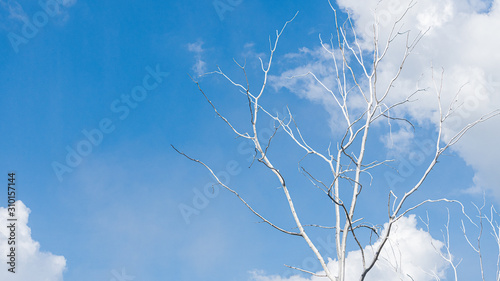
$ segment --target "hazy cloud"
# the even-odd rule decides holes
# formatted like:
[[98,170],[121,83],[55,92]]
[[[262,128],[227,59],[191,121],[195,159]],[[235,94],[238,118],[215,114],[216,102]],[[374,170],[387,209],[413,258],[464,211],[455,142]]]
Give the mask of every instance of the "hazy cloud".
[[202,55],[204,52],[203,46],[202,48],[203,42],[199,41],[194,43],[190,43],[186,46],[188,47],[188,51],[194,53],[194,57],[196,61],[192,68],[195,74],[199,76],[205,73],[206,73],[206,62],[202,59]]

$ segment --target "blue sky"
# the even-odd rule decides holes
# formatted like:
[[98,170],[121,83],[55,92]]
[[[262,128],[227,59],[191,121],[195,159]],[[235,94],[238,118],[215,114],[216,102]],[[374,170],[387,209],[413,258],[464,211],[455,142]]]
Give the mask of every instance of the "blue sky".
[[[262,79],[258,57],[269,58],[269,37],[298,11],[298,15],[282,34],[270,74],[274,77],[262,101],[268,109],[284,113],[287,105],[293,111],[304,133],[313,145],[326,149],[329,142],[336,143],[335,115],[309,85],[283,83],[281,74],[307,64],[312,68],[325,63],[318,53],[320,32],[326,39],[334,31],[332,14],[327,1],[137,1],[133,2],[99,1],[65,1],[49,16],[36,1],[0,0],[0,125],[1,173],[16,171],[18,186],[17,196],[31,211],[28,224],[33,241],[39,241],[39,251],[66,258],[63,280],[118,280],[114,274],[123,270],[135,280],[254,280],[250,271],[262,269],[261,275],[280,275],[286,278],[292,271],[282,265],[304,266],[312,256],[306,244],[297,237],[286,237],[258,221],[234,196],[224,190],[195,207],[197,194],[210,191],[211,178],[206,170],[175,152],[171,144],[191,156],[204,161],[220,173],[260,211],[287,228],[294,226],[278,182],[258,163],[251,165],[251,150],[244,140],[237,138],[215,114],[189,77],[220,68],[240,82],[244,78],[233,60],[243,63],[245,59],[252,90],[260,87]],[[434,26],[402,78],[400,93],[417,82],[414,78],[425,72],[427,81],[430,62],[450,70],[450,93],[466,68],[479,74],[471,85],[490,85],[487,100],[463,116],[462,124],[499,104],[497,71],[498,53],[491,53],[499,44],[498,40],[472,37],[478,25],[486,32],[498,25],[498,1],[444,1],[449,5],[441,9],[438,4],[428,9],[418,6],[408,24],[416,30],[426,24]],[[493,146],[498,139],[498,120],[481,127],[443,158],[414,202],[427,198],[445,197],[462,200],[473,211],[470,200],[481,205],[483,190],[489,195],[488,205],[497,204],[499,197],[495,164],[499,152]],[[436,136],[432,115],[435,111],[424,95],[415,111],[403,112],[418,125],[414,134],[404,126],[394,126],[395,133],[402,141],[388,148],[386,124],[374,128],[367,154],[368,159],[391,157],[397,158],[396,166],[408,159],[411,152],[427,155],[418,144]],[[311,223],[332,224],[331,202],[322,197],[297,170],[297,162],[304,155],[282,132],[278,132],[271,155],[289,177],[303,219]],[[248,105],[243,97],[220,76],[199,77],[200,84],[220,110],[241,128],[248,130]],[[360,204],[360,210],[370,222],[381,225],[385,222],[388,185],[385,175],[392,169],[382,168],[374,172],[375,179]],[[474,261],[460,231],[460,208],[449,206],[453,217],[452,242],[457,254]],[[446,206],[429,207],[433,238],[442,239],[440,231],[446,219]],[[400,194],[417,179],[426,165],[412,165],[411,171],[398,182]],[[369,19],[359,0],[349,4],[340,1],[341,8],[350,8],[360,24]],[[428,48],[440,40],[451,42],[458,38],[472,42],[473,54],[463,45],[451,52],[447,44],[436,48]],[[72,167],[67,161],[68,154],[79,148],[88,152]],[[477,276],[476,268],[462,266],[463,277]],[[197,212],[187,217],[182,215],[182,206],[194,206]],[[270,130],[269,119],[262,118],[261,131],[265,136]],[[324,232],[312,231],[314,239],[327,239]],[[312,161],[307,164],[321,173],[328,172]],[[0,206],[6,207],[6,192],[2,191]],[[84,131],[93,134],[95,143],[91,144]],[[54,171],[58,164],[67,166],[63,172]],[[465,100],[476,93],[473,88],[466,93]],[[468,54],[465,58],[457,58],[458,50]],[[312,264],[309,270],[320,271],[319,265]],[[39,26],[26,27],[26,21]],[[416,215],[426,215],[422,208]],[[335,257],[325,250],[325,256]]]

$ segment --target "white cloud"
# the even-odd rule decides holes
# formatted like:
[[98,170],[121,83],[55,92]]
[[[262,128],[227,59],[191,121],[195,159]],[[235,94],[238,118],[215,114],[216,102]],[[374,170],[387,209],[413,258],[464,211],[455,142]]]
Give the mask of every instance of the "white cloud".
[[[458,130],[488,113],[500,108],[500,37],[496,35],[500,29],[500,0],[489,1],[447,0],[441,1],[421,0],[405,15],[403,31],[410,30],[411,39],[421,30],[429,30],[407,61],[404,69],[392,92],[390,102],[400,101],[416,90],[418,81],[419,86],[429,90],[418,96],[418,101],[393,113],[411,118],[419,123],[428,123],[437,124],[439,119],[431,69],[433,65],[436,83],[440,83],[441,68],[444,69],[442,104],[446,111],[461,86],[465,85],[461,91],[456,104],[460,106],[444,125],[444,139],[449,140]],[[475,171],[474,183],[478,185],[470,190],[489,190],[500,201],[500,175],[495,168],[500,157],[500,149],[495,149],[500,141],[500,118],[497,117],[473,129],[453,148]],[[358,37],[361,38],[361,47],[368,52],[374,47],[371,43],[375,13],[378,20],[380,29],[380,46],[384,47],[393,23],[407,8],[410,0],[376,0],[362,1],[338,0],[339,5],[351,13]],[[404,50],[405,38],[392,42],[391,48],[380,67],[377,77],[379,92],[385,89],[397,70]],[[326,60],[322,55],[316,54],[308,65],[290,70],[285,74],[310,70],[319,72],[328,84],[334,73],[328,74],[329,69],[325,68]],[[304,87],[292,88],[292,81],[278,86],[287,87],[300,96],[316,101],[326,97],[318,88],[317,84],[310,82],[305,83]],[[303,53],[304,58],[311,53]]]
[[[458,104],[463,104],[445,125],[445,140],[449,139],[461,128],[488,113],[500,108],[500,63],[500,37],[494,36],[500,28],[500,0],[493,1],[489,10],[485,12],[489,2],[481,1],[440,1],[422,0],[413,7],[405,19],[405,26],[410,29],[425,29],[430,26],[430,32],[421,42],[413,59],[409,60],[398,87],[399,98],[412,91],[411,85],[415,78],[423,74],[421,85],[432,86],[431,63],[437,68],[435,72],[440,76],[441,67],[445,70],[444,74],[442,98],[444,107],[450,104],[459,87],[467,83],[460,93]],[[500,118],[495,118],[473,130],[453,148],[476,171],[474,182],[478,187],[492,191],[495,196],[500,200],[500,176],[494,167],[500,157],[500,150],[496,149],[500,139],[500,132],[494,128],[500,128]],[[420,102],[405,110],[420,121],[430,121],[436,124],[438,119],[436,99],[432,92],[420,98]],[[359,20],[356,25],[358,32],[368,39],[370,35],[362,25],[369,25],[373,17],[373,8],[378,1],[374,0],[353,7],[353,1],[342,0],[338,3],[352,11]],[[388,54],[387,63],[382,66],[379,78],[383,85],[395,71],[391,67],[397,64],[400,57],[396,51]],[[408,1],[391,1],[398,3],[397,8],[405,7]],[[391,14],[387,5],[381,11]],[[393,47],[401,48],[402,40]],[[386,31],[381,38],[387,37]]]
[[63,272],[66,266],[66,259],[62,256],[58,256],[48,252],[40,251],[40,246],[39,242],[33,240],[31,236],[31,229],[27,226],[30,209],[26,207],[22,201],[16,201],[16,215],[17,219],[16,226],[16,274],[7,271],[6,257],[9,251],[7,241],[11,231],[7,228],[6,229],[8,214],[7,208],[0,207],[0,221],[2,225],[0,228],[0,259],[2,262],[0,273],[0,280],[21,281],[31,281],[35,280],[46,281],[63,281]]
[[[278,76],[270,75],[269,80],[271,86],[278,91],[283,88],[301,97],[323,105],[330,115],[329,125],[334,133],[342,133],[346,130],[342,123],[337,120],[344,118],[340,109],[332,94],[316,81],[313,76],[307,73],[313,73],[327,88],[332,89],[341,104],[342,100],[335,89],[336,83],[335,70],[331,54],[321,47],[317,47],[313,50],[305,47],[300,49],[298,53],[289,53],[284,56],[291,64],[297,66],[283,72]],[[350,95],[347,100],[353,106],[353,110],[360,110],[362,104],[361,97]],[[337,60],[342,59],[337,56]],[[335,55],[340,56],[340,54]]]
[[270,82],[272,82],[272,86],[277,90],[285,88],[303,98],[307,98],[313,101],[322,103],[328,106],[333,104],[334,101],[329,93],[314,80],[312,76],[303,76],[310,72],[313,73],[322,80],[325,85],[330,88],[333,88],[334,84],[334,69],[330,60],[331,58],[326,51],[319,47],[313,50],[312,50],[305,47],[300,49],[298,53],[290,53],[284,56],[294,63],[299,63],[300,65],[295,68],[285,71],[279,76],[270,76]]
[[203,46],[202,48],[203,42],[199,41],[194,43],[189,43],[187,46],[189,51],[193,53],[196,60],[196,61],[192,68],[196,75],[200,76],[201,75],[205,73],[206,73],[206,62],[202,60],[202,55],[204,52]]
[[401,126],[401,123],[397,131],[393,131],[393,129],[386,134],[380,137],[382,143],[384,143],[385,147],[389,149],[389,155],[390,157],[398,155],[405,155],[410,153],[410,146],[412,139],[413,141],[414,133],[410,125],[405,125]]
[[[410,276],[415,280],[423,281],[435,280],[434,275],[443,278],[448,265],[446,261],[439,254],[444,247],[443,243],[432,238],[429,233],[417,227],[417,221],[414,215],[402,218],[393,226],[391,237],[384,247],[379,260],[368,274],[366,278],[367,281],[375,281],[379,280],[390,281],[413,280],[407,276]],[[358,280],[362,271],[362,265],[361,250],[356,250],[348,253],[346,261],[346,281],[353,281]],[[270,276],[263,275],[263,272],[256,271],[252,273],[252,280],[257,281],[323,281],[327,278],[313,277],[307,278],[296,276],[285,278],[276,275]],[[337,271],[337,261],[329,259],[328,267],[335,275]],[[364,247],[366,258],[373,257],[373,251],[371,246]],[[372,245],[376,247],[382,242],[379,240]]]

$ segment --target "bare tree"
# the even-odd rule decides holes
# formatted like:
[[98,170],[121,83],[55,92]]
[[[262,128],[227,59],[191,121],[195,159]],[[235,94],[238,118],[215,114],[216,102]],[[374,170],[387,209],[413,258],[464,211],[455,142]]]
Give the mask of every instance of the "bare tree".
[[[497,219],[500,215],[496,210],[493,205],[490,206],[489,211],[485,213],[486,203],[486,198],[484,198],[481,207],[472,202],[472,204],[477,213],[475,220],[465,211],[465,207],[462,203],[455,201],[460,206],[463,217],[460,228],[466,242],[477,255],[477,264],[479,267],[479,272],[480,280],[484,281],[493,279],[485,277],[491,275],[496,281],[500,280],[500,226]],[[441,241],[444,243],[444,253],[437,248],[431,241],[431,243],[435,250],[450,267],[453,272],[453,280],[458,281],[459,277],[458,269],[464,259],[458,258],[454,258],[451,247],[450,238],[450,212],[447,207],[447,220],[442,231],[443,237]],[[493,243],[489,243],[488,246],[494,246],[487,249],[488,254],[496,253],[496,266],[494,272],[487,270],[484,263],[484,254],[485,234],[489,234]],[[426,220],[420,218],[423,223],[427,227],[427,231],[430,232],[430,219],[428,213]],[[471,224],[472,230],[465,226]],[[434,276],[436,280],[441,280],[438,276]]]
[[[439,115],[434,153],[425,170],[418,180],[398,198],[393,190],[388,193],[387,210],[388,216],[384,233],[378,233],[380,243],[373,247],[370,254],[366,253],[358,234],[363,228],[376,233],[375,228],[364,222],[363,217],[356,213],[358,200],[364,186],[369,185],[362,175],[372,176],[370,170],[385,165],[390,165],[391,159],[367,162],[365,158],[369,136],[372,125],[383,120],[387,122],[411,122],[403,117],[392,116],[395,109],[407,104],[424,89],[420,88],[409,94],[405,99],[391,103],[389,98],[409,56],[427,32],[422,31],[415,34],[403,29],[403,20],[415,3],[411,2],[391,26],[388,38],[381,43],[379,36],[379,26],[376,22],[373,26],[373,52],[363,50],[350,17],[341,22],[333,5],[329,2],[335,21],[335,35],[328,42],[324,42],[320,35],[319,42],[323,50],[331,56],[331,62],[334,67],[335,87],[329,87],[316,73],[310,72],[290,79],[311,78],[326,91],[340,112],[341,120],[337,120],[345,130],[341,138],[335,141],[336,150],[329,146],[327,150],[314,148],[306,140],[289,109],[286,117],[271,113],[261,103],[261,99],[265,93],[268,85],[269,75],[279,40],[285,29],[297,15],[285,23],[282,29],[276,31],[275,37],[270,47],[269,59],[265,62],[259,58],[264,80],[256,92],[251,91],[247,76],[246,66],[236,62],[246,79],[243,83],[236,81],[219,69],[206,75],[220,75],[243,94],[248,103],[251,131],[242,131],[220,112],[196,80],[193,80],[201,93],[216,113],[238,137],[249,140],[253,143],[256,154],[254,159],[266,167],[277,178],[297,228],[287,229],[269,220],[255,209],[238,193],[236,188],[226,185],[206,163],[191,157],[174,147],[177,152],[205,167],[220,185],[232,193],[252,212],[268,225],[285,234],[301,237],[310,248],[321,265],[324,274],[320,274],[295,267],[289,267],[312,275],[325,277],[333,281],[346,281],[346,260],[349,238],[359,247],[362,257],[362,272],[358,280],[365,280],[370,271],[379,260],[382,252],[390,238],[393,225],[404,216],[426,203],[441,202],[457,202],[446,198],[436,199],[429,199],[410,205],[408,199],[418,192],[444,152],[451,146],[458,142],[472,127],[500,113],[499,111],[492,112],[465,126],[445,142],[443,136],[443,125],[456,109],[456,104],[452,103],[446,109],[441,105],[442,77],[435,79],[435,89],[436,105]],[[294,143],[304,151],[306,157],[314,157],[325,165],[331,174],[327,182],[316,177],[313,172],[301,167],[302,173],[334,203],[334,226],[326,227],[315,225],[311,226],[329,229],[334,232],[338,268],[334,272],[328,267],[324,257],[310,237],[303,222],[296,208],[285,177],[267,153],[274,136],[267,140],[262,140],[258,134],[259,122],[262,115],[272,118],[276,125],[274,131],[283,130]],[[380,85],[378,78],[379,67],[396,40],[403,40],[405,48],[399,64],[395,69],[394,75],[386,85]],[[350,102],[352,97],[358,97],[364,102],[364,106],[355,105]]]

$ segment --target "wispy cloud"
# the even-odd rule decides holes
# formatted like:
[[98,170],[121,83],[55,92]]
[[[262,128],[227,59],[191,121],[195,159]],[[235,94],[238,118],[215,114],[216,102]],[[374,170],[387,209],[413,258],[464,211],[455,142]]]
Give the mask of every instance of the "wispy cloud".
[[203,41],[196,41],[198,42],[190,43],[187,45],[188,49],[188,51],[194,53],[194,57],[196,61],[192,68],[195,74],[199,76],[205,73],[206,73],[206,63],[202,58],[202,56],[204,52],[203,45]]
[[[32,24],[34,15],[28,15],[22,5],[17,0],[0,0],[0,27],[5,30],[11,31],[12,30],[16,30],[20,28],[14,28],[18,25],[23,25],[29,22]],[[35,2],[38,4],[35,9],[39,17],[43,14],[47,17],[55,17],[57,16],[60,21],[65,22],[69,16],[66,9],[76,4],[77,0],[48,1],[44,0],[45,1]]]
[[10,30],[12,25],[18,24],[22,24],[22,23],[27,21],[28,17],[21,5],[17,1],[13,0],[0,0],[0,28],[6,30]]
[[[340,109],[333,95],[342,103],[342,98],[338,93],[338,88],[335,66],[332,59],[332,55],[322,47],[319,46],[313,49],[305,47],[301,48],[298,52],[289,53],[285,55],[286,62],[292,67],[278,75],[271,75],[269,79],[271,85],[276,90],[285,89],[294,94],[302,98],[308,99],[313,102],[323,105],[325,109],[330,115],[329,125],[333,133],[343,133],[347,127],[337,120],[344,118]],[[347,100],[351,107],[351,113],[354,114],[361,109],[364,104],[361,95],[348,94]],[[342,60],[339,53],[334,51],[337,61]],[[322,85],[317,82],[314,76],[324,84]],[[326,90],[325,87],[332,90],[333,94]]]

